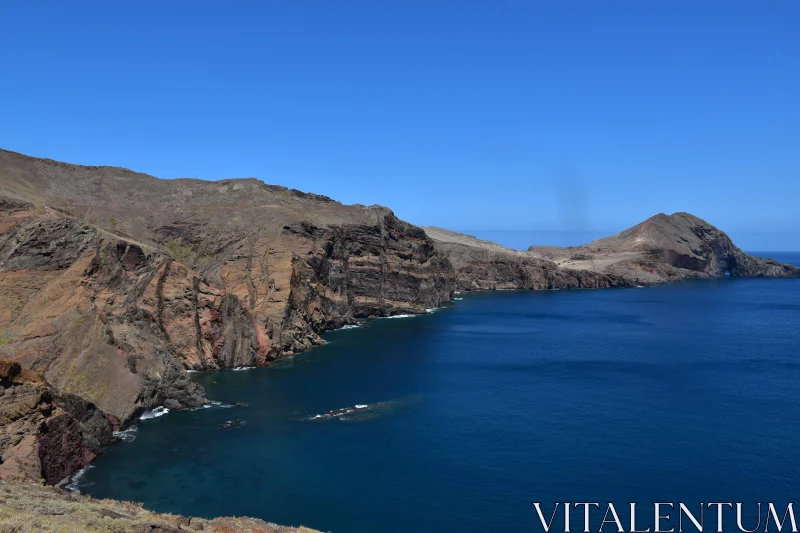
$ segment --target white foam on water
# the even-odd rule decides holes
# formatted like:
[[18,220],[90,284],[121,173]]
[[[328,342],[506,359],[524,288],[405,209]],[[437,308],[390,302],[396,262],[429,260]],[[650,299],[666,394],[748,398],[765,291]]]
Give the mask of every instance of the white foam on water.
[[92,465],[87,465],[71,476],[62,481],[59,485],[71,492],[80,493],[80,489],[82,485],[82,479],[86,472],[95,467]]
[[189,409],[190,411],[194,411],[200,409],[206,409],[219,408],[221,409],[234,407],[230,404],[224,404],[218,401],[209,401],[202,406]]
[[186,372],[187,373],[191,374],[194,373],[198,373],[199,371],[192,369],[187,369]]
[[361,324],[347,324],[349,325],[345,325],[340,328],[337,329],[341,330],[345,330],[361,328],[362,327]]
[[461,297],[457,297],[453,299],[456,301],[460,301],[464,299]]
[[317,414],[306,418],[305,420],[311,421],[318,420],[329,420],[335,418],[342,420],[348,420],[347,416],[359,410],[369,409],[367,408],[371,407],[367,404],[357,404],[352,407],[344,408],[333,410],[323,414]]
[[236,371],[242,371],[251,370],[257,368],[254,366],[243,366],[239,367],[235,367],[231,370]]
[[436,307],[438,308],[430,308],[426,309],[426,312],[429,313],[433,313],[441,309],[441,308]]
[[403,318],[407,318],[415,316],[414,314],[398,314],[400,315],[395,315],[387,317],[378,317],[381,318],[392,319]]
[[117,431],[113,432],[113,436],[120,439],[124,442],[131,442],[136,439],[136,435],[137,427],[133,426],[123,431]]
[[160,406],[150,411],[146,411],[140,416],[140,420],[145,420],[159,417],[169,413],[169,409],[162,406]]

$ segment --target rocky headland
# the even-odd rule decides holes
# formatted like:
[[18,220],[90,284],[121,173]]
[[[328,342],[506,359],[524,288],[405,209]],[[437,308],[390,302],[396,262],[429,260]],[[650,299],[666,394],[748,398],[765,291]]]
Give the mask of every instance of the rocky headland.
[[762,277],[800,277],[800,269],[769,259],[751,256],[738,248],[724,232],[699,218],[687,213],[676,213],[672,215],[659,214],[618,234],[577,247],[532,246],[526,251],[509,249],[492,242],[434,227],[426,227],[425,231],[454,265],[457,285],[460,290],[595,288],[644,286],[674,282],[689,278],[707,278],[729,276]]
[[266,365],[323,343],[321,333],[370,317],[417,313],[448,303],[458,290],[594,288],[642,286],[693,278],[731,276],[800,277],[800,269],[744,254],[722,231],[689,214],[659,215],[617,235],[575,248],[533,246],[524,252],[437,228],[421,228],[398,219],[387,207],[342,204],[326,197],[267,184],[255,179],[234,179],[212,182],[193,179],[165,180],[121,168],[74,165],[0,150],[0,425],[0,479],[33,479],[54,485],[82,468],[114,440],[113,432],[131,425],[144,411],[156,408],[183,409],[205,405],[204,391],[188,378],[187,371]]

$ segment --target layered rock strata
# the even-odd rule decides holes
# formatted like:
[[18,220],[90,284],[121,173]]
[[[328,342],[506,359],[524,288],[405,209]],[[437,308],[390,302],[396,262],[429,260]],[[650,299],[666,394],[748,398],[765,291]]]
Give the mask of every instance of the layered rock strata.
[[84,167],[0,151],[0,301],[0,353],[41,373],[56,389],[82,397],[126,425],[143,411],[161,405],[175,410],[203,405],[203,391],[188,379],[185,371],[264,365],[323,343],[320,333],[367,317],[420,312],[450,301],[455,288],[455,270],[422,229],[397,219],[390,210],[379,206],[345,206],[324,196],[303,193],[249,179],[208,182],[197,180],[164,180],[114,167]]

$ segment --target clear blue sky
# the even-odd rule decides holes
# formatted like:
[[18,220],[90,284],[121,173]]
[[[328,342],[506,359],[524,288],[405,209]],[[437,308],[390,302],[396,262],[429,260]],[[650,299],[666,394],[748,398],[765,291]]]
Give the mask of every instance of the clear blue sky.
[[411,222],[479,232],[497,230],[615,232],[658,212],[690,211],[729,231],[746,248],[800,248],[800,2],[655,2],[415,1],[107,2],[39,2],[7,0],[0,7],[0,148],[77,163],[120,165],[164,177],[257,177],[265,181],[328,195],[346,203],[385,204]]

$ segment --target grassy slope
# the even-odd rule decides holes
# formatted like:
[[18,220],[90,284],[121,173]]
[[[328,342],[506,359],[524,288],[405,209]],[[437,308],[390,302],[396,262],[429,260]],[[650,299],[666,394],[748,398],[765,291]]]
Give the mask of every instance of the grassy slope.
[[139,504],[109,500],[100,500],[59,489],[31,483],[14,483],[0,482],[0,533],[34,533],[47,532],[70,533],[154,532],[167,533],[179,532],[230,533],[320,533],[304,527],[295,528],[281,526],[250,518],[218,518],[210,520],[167,514],[159,514],[143,509]]

